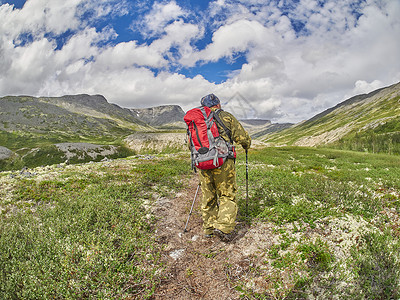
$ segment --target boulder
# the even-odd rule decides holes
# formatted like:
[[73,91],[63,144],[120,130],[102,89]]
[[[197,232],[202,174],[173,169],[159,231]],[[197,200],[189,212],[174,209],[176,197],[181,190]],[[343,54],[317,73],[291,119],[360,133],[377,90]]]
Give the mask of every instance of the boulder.
[[5,147],[1,146],[0,147],[0,160],[4,160],[10,158],[15,153],[9,149]]

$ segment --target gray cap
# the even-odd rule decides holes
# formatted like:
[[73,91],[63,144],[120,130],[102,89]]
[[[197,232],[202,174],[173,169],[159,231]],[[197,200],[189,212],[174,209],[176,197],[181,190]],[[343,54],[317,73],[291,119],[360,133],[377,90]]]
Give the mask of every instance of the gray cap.
[[219,101],[218,97],[213,94],[208,94],[210,95],[207,95],[202,98],[201,99],[201,105],[204,106],[211,107],[220,104],[220,99]]

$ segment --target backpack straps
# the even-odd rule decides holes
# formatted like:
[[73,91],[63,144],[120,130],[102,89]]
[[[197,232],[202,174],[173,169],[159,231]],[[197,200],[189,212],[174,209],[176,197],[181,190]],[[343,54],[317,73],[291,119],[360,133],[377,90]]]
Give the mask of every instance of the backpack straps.
[[192,126],[193,124],[193,128],[194,128],[196,133],[197,139],[200,145],[200,147],[204,147],[203,146],[201,142],[201,139],[200,139],[197,126],[195,122],[193,121],[191,121]]
[[218,124],[222,127],[224,131],[228,136],[230,140],[230,142],[233,146],[232,133],[231,135],[231,130],[228,129],[219,116],[219,113],[224,110],[220,109],[217,109],[216,111],[215,109],[214,117]]

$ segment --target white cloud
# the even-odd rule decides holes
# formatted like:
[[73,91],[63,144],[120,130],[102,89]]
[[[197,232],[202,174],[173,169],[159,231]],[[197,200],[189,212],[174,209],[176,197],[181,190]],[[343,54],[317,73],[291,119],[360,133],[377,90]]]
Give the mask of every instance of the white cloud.
[[23,33],[30,33],[35,37],[40,38],[47,32],[51,32],[55,34],[60,34],[69,29],[76,30],[79,26],[79,20],[75,17],[77,6],[82,0],[74,0],[68,1],[58,0],[54,0],[50,2],[45,0],[36,0],[32,1],[27,1],[22,9],[16,9],[12,10],[10,6],[6,4],[1,6],[0,12],[1,18],[1,32],[8,34],[13,40]]
[[366,94],[375,90],[383,86],[382,82],[378,80],[374,80],[373,82],[369,83],[365,81],[361,80],[358,80],[355,84],[355,86],[353,90],[352,91],[352,95],[362,94]]
[[154,2],[152,9],[149,14],[144,17],[141,23],[143,32],[144,33],[151,36],[162,34],[166,25],[173,21],[177,20],[182,17],[188,14],[174,1],[165,3],[158,2]]
[[[158,39],[153,42],[149,47],[153,51],[167,55],[170,61],[174,64],[178,59],[183,63],[188,57],[190,62],[194,61],[190,57],[194,50],[191,44],[191,40],[197,39],[203,34],[202,29],[197,26],[198,25],[184,23],[181,19],[165,27],[165,34]],[[169,51],[173,47],[177,48],[177,53]]]
[[[76,81],[74,86],[69,85],[68,90],[72,89],[74,93],[79,93],[83,92],[92,94],[99,93],[103,95],[110,101],[118,104],[124,107],[146,107],[169,104],[176,104],[181,105],[183,109],[188,110],[195,102],[198,106],[201,97],[207,91],[213,89],[213,85],[200,76],[191,79],[179,74],[173,74],[162,72],[156,76],[152,72],[145,68],[132,68],[121,70],[117,70],[106,72],[92,72],[91,68],[95,68],[94,63],[85,65],[86,75],[82,77],[80,81]],[[60,95],[65,94],[64,86],[62,86],[58,80],[48,86],[52,90],[54,85],[58,86]],[[92,88],[90,90],[86,89],[88,85]],[[45,89],[41,92],[45,93]]]
[[[28,0],[23,9],[18,10],[7,4],[0,5],[0,95],[15,94],[48,95],[52,96],[77,93],[103,94],[109,101],[127,107],[142,107],[165,104],[179,104],[185,109],[198,104],[203,95],[214,92],[223,100],[230,100],[238,91],[257,111],[257,117],[271,118],[275,121],[299,121],[310,117],[357,93],[364,93],[400,80],[400,39],[396,38],[400,35],[400,0],[379,1],[367,0],[357,7],[345,0],[327,0],[322,7],[317,0],[300,0],[294,9],[289,9],[285,1],[244,0],[238,1],[219,0],[212,2],[209,10],[195,13],[182,8],[179,1],[157,1],[146,14],[142,6],[139,21],[142,34],[150,39],[116,42],[119,33],[111,25],[100,30],[95,28],[96,21],[124,15],[135,16],[129,9],[132,4],[127,1],[105,0],[86,1],[78,0],[64,1]],[[239,53],[248,60],[240,69],[232,71],[225,82],[218,84],[211,83],[200,75],[190,78],[168,71],[172,67],[176,69],[234,58]],[[65,45],[59,48],[52,37],[68,32],[74,32],[66,37]],[[304,25],[302,32],[294,30],[293,24]],[[359,18],[354,14],[353,9],[358,10]],[[210,25],[214,32],[207,32]],[[207,18],[199,20],[200,15]]]
[[[258,91],[254,98],[256,102],[265,103],[264,107],[273,107],[274,99],[280,99],[281,104],[280,108],[293,120],[298,121],[303,118],[310,117],[334,105],[343,100],[345,96],[362,90],[360,82],[372,82],[367,88],[381,87],[393,83],[398,77],[400,66],[398,55],[400,48],[400,40],[393,37],[400,36],[400,23],[398,19],[400,2],[396,1],[390,1],[382,8],[375,6],[365,6],[364,14],[356,23],[353,15],[349,12],[350,8],[344,1],[327,3],[325,7],[318,10],[315,1],[301,1],[301,5],[297,8],[295,12],[299,19],[302,15],[308,31],[306,35],[293,38],[292,32],[286,20],[282,19],[283,23],[275,22],[273,26],[264,31],[263,39],[271,44],[259,42],[259,38],[246,41],[249,45],[258,45],[254,47],[248,47],[248,63],[243,65],[241,69],[233,79],[232,89],[239,88],[240,93],[247,95],[244,91],[247,85],[253,86],[253,90]],[[264,100],[268,92],[260,92],[254,85],[263,85],[265,81],[259,78],[269,79],[270,97]],[[301,108],[296,111],[291,109],[297,103],[301,103]],[[357,88],[353,89],[354,84],[358,81]]]
[[22,91],[32,92],[36,93],[37,88],[41,83],[43,78],[53,67],[47,63],[52,59],[53,54],[54,45],[46,40],[32,42],[28,47],[20,47],[13,51],[11,58],[12,62],[5,74],[6,80],[3,79],[0,87],[1,90]]
[[222,26],[213,34],[212,41],[205,49],[196,54],[196,59],[207,62],[210,61],[217,61],[222,58],[232,58],[235,53],[248,51],[251,48],[260,43],[263,39],[267,37],[266,28],[256,21],[240,20],[228,25]]
[[148,47],[142,46],[138,46],[134,40],[130,42],[123,42],[116,45],[112,47],[109,47],[102,51],[96,58],[96,66],[104,71],[113,70],[117,70],[127,68],[134,66],[144,66],[156,68],[162,67],[166,65],[167,61],[159,53],[154,51],[150,51]]
[[128,15],[131,8],[131,6],[127,0],[92,0],[90,1],[82,1],[78,7],[78,15],[87,14],[88,11],[93,13],[88,16],[90,20],[94,20],[108,16],[116,17],[121,16]]
[[[190,14],[183,9],[174,1],[161,3],[156,1],[149,13],[143,17],[137,24],[139,24],[143,35],[147,35],[151,37],[157,37],[146,49],[153,55],[165,56],[168,60],[168,64],[175,65],[179,62],[182,64],[187,64],[192,65],[193,60],[191,57],[194,51],[192,42],[202,38],[204,34],[204,29],[201,24],[187,23],[182,18]],[[162,66],[167,67],[167,63]]]

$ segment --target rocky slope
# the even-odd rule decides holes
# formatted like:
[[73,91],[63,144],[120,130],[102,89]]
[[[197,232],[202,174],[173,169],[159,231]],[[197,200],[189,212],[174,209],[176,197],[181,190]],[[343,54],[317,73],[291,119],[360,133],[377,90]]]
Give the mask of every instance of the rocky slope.
[[353,97],[323,112],[304,122],[298,124],[281,132],[261,137],[262,140],[273,144],[284,144],[302,146],[314,146],[330,144],[346,138],[350,139],[357,135],[383,134],[389,137],[398,134],[399,130],[397,125],[400,117],[400,82],[388,87],[377,90],[367,94],[359,95]]
[[136,131],[144,132],[156,130],[154,128],[136,118],[130,110],[110,103],[102,95],[67,95],[59,97],[6,96],[0,99],[0,170],[21,167],[63,162],[67,160],[76,162],[102,159],[106,157],[119,157],[132,153],[121,144],[121,140]]
[[72,95],[74,96],[51,97],[9,96],[0,98],[0,130],[8,132],[22,132],[26,131],[34,133],[58,133],[74,135],[78,134],[84,136],[97,136],[116,134],[134,130],[145,130],[150,127],[135,117],[130,110],[108,103],[106,99],[100,95]]
[[176,105],[166,105],[164,106],[160,106],[140,109],[136,108],[132,108],[131,110],[135,117],[147,124],[151,126],[158,127],[181,128],[187,128],[183,120],[185,113],[180,106]]
[[249,133],[253,139],[269,134],[276,132],[278,132],[290,127],[295,124],[289,123],[273,123],[269,120],[257,119],[246,119],[244,120],[240,120],[240,121],[243,126]]
[[139,153],[144,152],[148,152],[157,153],[168,150],[168,152],[184,151],[188,151],[187,146],[187,137],[186,133],[181,132],[159,133],[151,133],[137,132],[125,138],[124,141],[129,148]]

